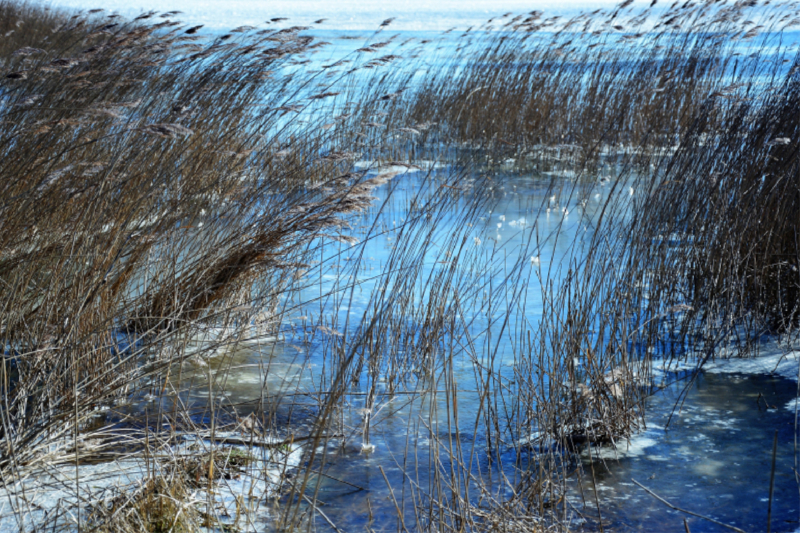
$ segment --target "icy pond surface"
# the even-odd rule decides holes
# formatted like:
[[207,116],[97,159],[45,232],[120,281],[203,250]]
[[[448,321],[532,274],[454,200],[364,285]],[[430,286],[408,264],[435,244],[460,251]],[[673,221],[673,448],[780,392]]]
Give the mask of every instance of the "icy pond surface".
[[[302,281],[307,284],[294,300],[284,302],[288,316],[278,337],[254,336],[235,345],[185,361],[183,371],[193,384],[189,391],[157,398],[142,394],[127,409],[168,407],[178,399],[201,410],[208,404],[208,378],[212,378],[216,405],[233,408],[240,418],[261,410],[279,413],[278,421],[302,420],[316,410],[330,377],[332,343],[357,332],[377,293],[391,291],[382,274],[392,262],[408,220],[428,217],[416,208],[446,186],[454,190],[450,211],[437,212],[437,231],[422,239],[412,281],[425,289],[426,281],[448,266],[443,244],[450,235],[458,234],[472,258],[461,273],[465,281],[491,276],[501,289],[509,273],[526,278],[515,305],[533,325],[542,313],[542,284],[563,278],[569,258],[580,257],[593,229],[593,222],[614,183],[599,181],[589,190],[573,189],[574,172],[554,167],[522,175],[502,170],[486,183],[491,201],[479,201],[469,178],[452,185],[453,168],[431,161],[415,161],[414,167],[388,167],[362,161],[355,166],[374,176],[393,174],[378,191],[375,209],[354,222],[352,233],[361,243],[327,247]],[[672,364],[655,374],[667,384],[647,400],[647,429],[615,448],[597,448],[578,459],[581,467],[568,481],[565,514],[573,530],[637,531],[679,531],[686,517],[692,531],[722,531],[721,526],[670,509],[634,483],[634,479],[673,505],[749,531],[766,530],[773,435],[779,432],[771,531],[797,531],[800,527],[795,442],[798,354],[767,342],[756,360],[711,361],[690,385],[690,362]],[[479,377],[490,367],[514,400],[517,365],[522,361],[510,334],[488,342],[485,332],[497,331],[496,310],[478,305],[465,309],[477,348],[459,352],[447,363],[436,360],[428,370],[401,366],[393,377],[364,378],[345,399],[338,416],[344,431],[313,451],[325,474],[309,477],[307,492],[316,495],[327,518],[342,531],[396,530],[399,510],[411,530],[420,518],[414,501],[423,501],[435,485],[436,475],[458,461],[467,465],[493,496],[508,498],[520,467],[535,459],[533,451],[516,445],[523,437],[506,428],[500,434],[499,456],[487,455],[485,427],[475,419],[481,408]],[[277,511],[264,503],[289,471],[313,450],[295,444],[279,454],[263,452],[251,476],[225,483],[215,496],[220,506],[234,507],[245,497],[256,510],[242,531],[271,530]],[[40,496],[37,510],[26,518],[28,525],[73,496],[75,467],[54,468],[4,491],[0,531],[16,531],[24,525],[12,511],[26,494]],[[79,467],[84,486],[95,491],[133,484],[148,469],[145,459],[133,456],[109,463]],[[480,209],[471,227],[462,227],[456,213],[468,208]],[[374,390],[369,436],[364,433],[367,391]],[[209,329],[198,345],[211,342],[225,333]],[[429,393],[455,383],[455,396]],[[625,184],[625,195],[635,202],[636,190]],[[328,521],[316,520],[317,531],[329,530]],[[201,502],[208,497],[200,490],[194,497]],[[396,386],[396,394],[389,393],[390,379]]]
[[[798,354],[767,341],[757,359],[709,361],[697,379],[690,384],[691,361],[672,363],[654,373],[666,386],[647,401],[647,429],[616,448],[595,448],[591,463],[587,453],[582,454],[582,475],[569,479],[567,516],[575,529],[597,530],[600,521],[607,530],[673,531],[682,529],[686,517],[692,531],[720,531],[722,526],[672,510],[633,483],[633,479],[676,506],[751,532],[766,529],[773,432],[779,431],[771,531],[796,531],[800,514],[796,468],[794,400],[797,396]],[[368,378],[347,401],[342,416],[347,432],[315,452],[324,458],[326,476],[310,480],[328,518],[343,531],[361,530],[368,525],[376,530],[395,530],[399,505],[408,525],[415,523],[414,499],[430,488],[435,468],[446,469],[450,461],[474,462],[473,471],[490,485],[500,471],[513,481],[520,465],[532,457],[525,452],[519,458],[510,433],[499,458],[487,457],[483,430],[475,425],[475,415],[480,409],[475,370],[492,364],[501,378],[513,385],[518,357],[510,341],[501,340],[491,361],[484,346],[476,357],[465,354],[454,361],[451,371],[458,386],[458,420],[448,416],[447,397],[418,394],[389,394],[384,377],[375,384],[377,395],[368,445],[363,435],[364,395],[370,386]],[[356,330],[370,304],[405,223],[414,204],[444,182],[451,169],[431,162],[417,162],[420,169],[379,167],[363,161],[359,166],[374,175],[399,172],[380,193],[379,208],[353,229],[363,244],[328,251],[321,264],[329,265],[299,299],[308,300],[341,284],[341,299],[315,301],[298,309],[283,341],[270,346],[268,364],[262,351],[251,347],[238,355],[240,365],[227,372],[224,388],[230,402],[241,405],[257,400],[267,391],[306,391],[307,397],[293,397],[293,405],[311,404],[316,391],[325,389],[326,343]],[[518,275],[529,276],[522,304],[528,320],[534,323],[542,311],[542,280],[561,280],[566,260],[583,254],[582,245],[592,233],[592,222],[612,185],[602,182],[583,195],[572,188],[575,173],[552,167],[529,175],[499,174],[490,186],[494,201],[486,205],[475,227],[464,231],[471,253],[526,260]],[[416,275],[423,281],[443,265],[436,245],[450,233],[448,213],[440,213],[443,222]],[[413,393],[442,387],[444,368],[436,365],[433,376],[423,379],[417,374],[398,390]],[[453,207],[463,209],[476,199],[466,186]],[[475,310],[477,332],[489,326],[485,309]],[[588,475],[593,465],[601,514],[598,518],[592,478]],[[493,275],[502,278],[505,266],[496,262]],[[625,185],[625,194],[634,200],[637,192]],[[500,483],[496,495],[509,496]],[[313,340],[308,340],[308,327],[315,328]],[[719,356],[736,356],[736,351],[721,352]],[[323,317],[326,327],[314,326]]]
[[[594,454],[597,496],[600,503],[603,525],[615,531],[679,531],[686,517],[692,532],[726,530],[708,521],[670,509],[635,484],[634,479],[675,506],[748,531],[766,531],[773,442],[776,430],[778,438],[771,531],[797,531],[800,505],[796,472],[795,411],[785,405],[797,396],[797,381],[782,376],[752,371],[755,365],[732,362],[728,367],[722,362],[700,375],[689,389],[682,404],[681,395],[688,382],[679,381],[652,396],[648,402],[648,429],[632,439],[617,455],[610,450]],[[571,492],[595,529],[598,519],[592,480],[583,477],[582,489],[574,482]],[[788,359],[797,371],[797,353]]]

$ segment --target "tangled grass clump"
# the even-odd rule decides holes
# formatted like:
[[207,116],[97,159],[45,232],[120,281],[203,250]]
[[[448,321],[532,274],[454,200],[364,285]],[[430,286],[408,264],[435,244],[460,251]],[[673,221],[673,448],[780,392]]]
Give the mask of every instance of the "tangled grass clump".
[[180,475],[159,476],[145,478],[138,487],[130,491],[123,491],[92,509],[87,518],[87,526],[94,531],[105,533],[131,533],[135,532],[158,533],[191,533],[199,530],[203,523],[202,517],[195,507],[190,490]]

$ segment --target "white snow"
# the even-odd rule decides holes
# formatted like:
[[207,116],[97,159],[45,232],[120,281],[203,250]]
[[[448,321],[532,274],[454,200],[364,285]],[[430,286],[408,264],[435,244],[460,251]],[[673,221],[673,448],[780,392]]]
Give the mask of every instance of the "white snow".
[[[182,11],[178,18],[190,24],[205,24],[209,29],[226,30],[245,25],[260,26],[272,17],[288,17],[285,23],[293,25],[306,25],[323,18],[328,19],[318,27],[325,29],[350,30],[376,30],[384,19],[397,18],[388,30],[445,30],[455,26],[465,30],[467,26],[480,25],[492,17],[498,17],[506,12],[525,13],[533,9],[531,3],[524,0],[498,0],[492,3],[481,0],[440,0],[436,2],[425,0],[408,0],[397,2],[383,2],[379,0],[345,0],[337,2],[322,0],[194,0],[105,0],[101,2],[89,0],[62,0],[54,4],[61,7],[85,10],[104,7],[107,12],[117,12],[126,17],[133,17],[150,10],[162,12],[173,10]],[[591,9],[616,5],[618,0],[563,0],[559,2],[537,3],[535,7],[549,14],[567,15],[579,9]],[[645,0],[637,0],[637,4],[645,5]]]

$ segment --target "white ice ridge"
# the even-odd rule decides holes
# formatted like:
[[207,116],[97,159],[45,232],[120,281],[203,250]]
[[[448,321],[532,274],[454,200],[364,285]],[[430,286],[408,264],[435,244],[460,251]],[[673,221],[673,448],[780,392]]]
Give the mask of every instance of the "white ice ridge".
[[706,372],[715,374],[730,373],[777,375],[794,381],[798,381],[798,370],[800,362],[800,350],[785,351],[776,346],[766,350],[762,350],[759,355],[749,358],[729,358],[723,359],[719,358],[712,362],[708,362],[703,368]]
[[[724,348],[716,352],[714,359],[706,362],[701,369],[705,372],[715,374],[742,374],[779,376],[797,382],[800,371],[800,349],[795,349],[786,345],[785,341],[777,340],[760,347],[755,355],[740,355],[739,350],[734,347]],[[691,371],[697,369],[698,359],[690,359],[685,361],[665,363],[666,368],[662,368],[661,363],[656,363],[653,370],[655,375],[664,371],[668,372]]]
[[[652,432],[646,432],[634,436],[629,439],[624,439],[617,443],[616,447],[612,446],[592,447],[592,455],[593,459],[608,460],[617,460],[630,457],[636,457],[644,455],[647,449],[658,445],[657,437],[653,438]],[[588,447],[581,452],[584,457],[588,457]]]

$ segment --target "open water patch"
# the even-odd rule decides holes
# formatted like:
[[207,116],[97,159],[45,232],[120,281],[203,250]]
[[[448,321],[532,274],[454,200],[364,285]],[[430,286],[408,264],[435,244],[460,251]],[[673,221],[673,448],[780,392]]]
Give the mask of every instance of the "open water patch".
[[[739,370],[701,373],[690,386],[689,380],[676,382],[647,400],[647,429],[632,439],[626,451],[625,443],[618,445],[618,449],[600,448],[593,452],[591,465],[587,454],[583,455],[583,475],[571,481],[569,497],[595,528],[599,519],[608,530],[679,531],[685,517],[692,532],[723,531],[721,526],[671,509],[635,484],[635,480],[676,506],[748,531],[766,531],[773,440],[776,430],[778,435],[771,531],[797,531],[799,522],[798,484],[794,467],[797,453],[793,444],[796,430],[794,412],[784,407],[796,398],[797,383],[780,375],[757,371],[745,374],[742,370],[766,368],[776,360],[744,360],[729,367]],[[600,516],[596,509],[595,492],[600,505]],[[594,483],[590,472],[594,467]]]

